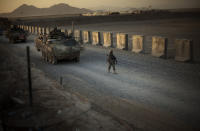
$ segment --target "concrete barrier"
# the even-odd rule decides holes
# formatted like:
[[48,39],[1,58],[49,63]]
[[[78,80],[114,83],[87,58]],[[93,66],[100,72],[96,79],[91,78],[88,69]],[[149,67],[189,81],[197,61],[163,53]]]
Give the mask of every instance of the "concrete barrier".
[[184,62],[192,60],[192,41],[187,39],[176,39],[175,42],[175,51],[176,49],[175,58],[176,61],[180,61]]
[[112,47],[113,45],[113,34],[110,32],[103,32],[103,42],[104,40],[103,46],[106,47]]
[[38,27],[38,34],[41,34],[42,32],[41,27]]
[[32,33],[32,28],[33,27],[29,26],[29,33]]
[[65,33],[67,31],[63,28],[61,28],[61,32]]
[[81,36],[82,32],[81,30],[75,30],[74,32],[74,36],[76,41],[82,42],[82,34]]
[[52,27],[50,27],[50,32],[54,30],[54,28]]
[[151,52],[152,56],[159,57],[165,57],[166,59],[167,53],[167,47],[166,38],[162,37],[161,37],[156,36],[152,37],[152,54]]
[[90,32],[88,31],[83,31],[83,43],[87,44],[90,43]]
[[44,27],[42,27],[42,34],[46,33],[46,31]]
[[31,33],[31,26],[28,26],[28,32]]
[[49,34],[50,32],[50,27],[46,27],[46,34]]
[[70,29],[67,30],[67,35],[72,35],[72,30]]
[[31,26],[31,32],[33,35],[34,31],[33,26]]
[[32,31],[33,35],[35,33],[35,29],[33,25],[32,27]]
[[92,44],[95,45],[99,45],[100,43],[100,32],[92,32]]
[[120,49],[127,50],[128,48],[128,35],[123,33],[118,33],[116,34],[117,40],[117,48]]
[[29,26],[30,30],[29,28],[31,34],[32,32],[32,26]]
[[35,31],[34,34],[37,34],[37,26],[33,27],[35,28],[34,31]]
[[32,26],[29,26],[29,32],[32,33]]
[[61,28],[61,32],[62,32],[66,35],[68,35],[68,30],[64,28]]
[[132,52],[137,53],[139,53],[143,51],[143,36],[141,35],[133,35],[132,38]]

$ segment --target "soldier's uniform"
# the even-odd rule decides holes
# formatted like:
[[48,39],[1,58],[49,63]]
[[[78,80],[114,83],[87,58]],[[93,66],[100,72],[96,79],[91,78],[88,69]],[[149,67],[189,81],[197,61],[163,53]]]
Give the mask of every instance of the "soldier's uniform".
[[113,72],[116,73],[115,64],[117,64],[117,60],[115,56],[113,55],[113,51],[111,50],[109,54],[107,59],[108,65],[108,72],[110,72],[111,66],[113,68]]

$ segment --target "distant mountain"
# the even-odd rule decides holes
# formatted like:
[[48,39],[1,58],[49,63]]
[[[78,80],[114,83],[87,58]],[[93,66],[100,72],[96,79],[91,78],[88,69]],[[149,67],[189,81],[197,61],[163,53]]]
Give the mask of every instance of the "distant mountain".
[[34,6],[30,5],[28,5],[24,4],[19,7],[12,12],[10,13],[4,13],[0,15],[0,16],[9,17],[18,17],[35,16],[41,16],[52,15],[56,15],[73,14],[79,14],[91,12],[93,11],[88,9],[82,8],[78,8],[70,6],[67,4],[62,3],[60,4],[54,5],[48,8],[38,8]]
[[89,9],[97,11],[99,10],[108,11],[126,11],[130,9],[131,8],[133,7],[124,7],[110,6],[97,6],[95,7],[90,7]]

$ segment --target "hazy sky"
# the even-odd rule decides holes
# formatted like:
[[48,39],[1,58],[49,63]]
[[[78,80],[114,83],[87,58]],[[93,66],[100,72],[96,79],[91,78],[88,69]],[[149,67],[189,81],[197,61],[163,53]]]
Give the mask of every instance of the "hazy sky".
[[16,8],[23,4],[33,5],[40,8],[47,7],[48,7],[55,4],[62,3],[66,3],[72,6],[76,7],[85,8],[101,6],[108,6],[127,7],[146,7],[150,5],[152,5],[153,8],[188,8],[186,7],[192,8],[190,7],[196,8],[200,8],[200,0],[0,0],[0,13],[5,12],[10,12],[14,10]]

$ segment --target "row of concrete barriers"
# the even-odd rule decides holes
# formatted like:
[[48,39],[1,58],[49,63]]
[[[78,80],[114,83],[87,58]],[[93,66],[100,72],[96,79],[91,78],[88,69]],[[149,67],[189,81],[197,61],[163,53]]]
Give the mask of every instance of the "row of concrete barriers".
[[[86,31],[76,30],[72,31],[71,29],[66,30],[66,29],[61,28],[61,31],[69,35],[73,33],[73,35],[77,41],[80,41],[85,44],[89,44],[91,43],[94,45],[101,45],[105,47],[111,47],[116,47],[117,49],[128,50],[128,41],[128,34],[122,33],[116,33],[116,41],[115,46],[114,45],[113,41],[114,37],[112,32],[103,32],[101,33],[97,31]],[[192,41],[187,39],[177,39],[174,41],[175,47],[175,57],[174,57],[176,61],[180,61],[184,62],[191,61],[192,59]],[[151,52],[152,56],[163,58],[167,58],[167,38],[158,36],[153,36],[152,39]],[[131,44],[132,44],[131,51],[135,53],[142,53],[144,50],[144,36],[140,35],[132,35],[132,39]],[[43,27],[33,26],[29,26],[19,25],[19,27],[31,33],[37,34],[41,34],[45,33],[48,34],[54,28],[50,27],[45,28]]]

